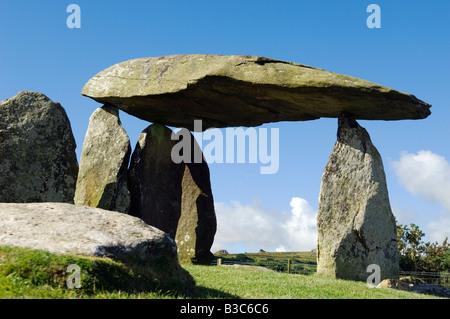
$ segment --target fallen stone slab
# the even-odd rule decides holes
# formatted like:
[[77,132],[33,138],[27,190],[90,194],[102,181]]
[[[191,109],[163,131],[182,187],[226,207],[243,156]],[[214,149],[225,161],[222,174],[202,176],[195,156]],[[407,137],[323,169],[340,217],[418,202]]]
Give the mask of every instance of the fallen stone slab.
[[419,293],[439,296],[442,297],[450,298],[450,289],[442,286],[427,284],[420,279],[409,277],[405,277],[398,279],[385,279],[377,285],[377,288],[388,288],[401,290]]
[[172,260],[177,260],[177,250],[175,242],[161,230],[146,224],[138,218],[125,214],[96,208],[63,203],[0,203],[0,245],[21,247],[46,250],[53,253],[107,257],[118,260],[136,260],[144,262],[160,257],[166,257]]
[[324,117],[338,118],[344,111],[356,119],[383,120],[423,119],[430,115],[430,104],[423,102],[412,95],[364,80],[305,65],[256,56],[240,55],[228,56],[200,54],[140,58],[122,62],[110,67],[91,78],[82,89],[81,93],[101,103],[111,104],[132,115],[151,122],[193,130],[193,121],[201,118],[203,131],[211,127],[247,126],[257,126],[267,122],[315,120]]

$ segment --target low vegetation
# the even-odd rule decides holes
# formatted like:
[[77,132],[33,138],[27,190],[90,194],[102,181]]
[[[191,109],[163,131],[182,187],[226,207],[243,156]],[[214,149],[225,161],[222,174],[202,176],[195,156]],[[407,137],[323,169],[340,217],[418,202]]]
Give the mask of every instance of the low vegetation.
[[[0,247],[0,298],[124,298],[128,299],[145,298],[293,298],[428,298],[435,297],[389,289],[368,288],[366,283],[322,278],[313,274],[308,276],[275,272],[267,272],[227,267],[188,265],[178,268],[169,266],[162,260],[149,265],[132,265],[126,262],[118,262],[105,258],[99,258],[59,255],[43,251],[8,247]],[[81,268],[81,288],[68,288],[67,283],[68,276],[67,267],[73,263]],[[276,261],[281,255],[272,255],[268,253],[261,258]],[[298,259],[303,262],[307,261],[308,256],[292,255],[292,259]],[[248,258],[261,259],[248,253]]]
[[400,268],[405,271],[432,272],[439,272],[450,271],[450,244],[447,237],[441,245],[437,242],[433,243],[422,241],[425,234],[416,224],[412,223],[408,227],[408,225],[397,224],[397,237],[399,252],[399,258]]

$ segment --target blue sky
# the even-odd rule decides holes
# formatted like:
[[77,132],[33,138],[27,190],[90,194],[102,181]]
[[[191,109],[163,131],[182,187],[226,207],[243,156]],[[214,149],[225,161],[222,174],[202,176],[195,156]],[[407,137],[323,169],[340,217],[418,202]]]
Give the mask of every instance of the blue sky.
[[[416,1],[412,0],[380,1],[347,0],[245,1],[170,1],[16,0],[0,2],[0,100],[12,97],[22,90],[39,91],[62,104],[69,117],[80,154],[90,115],[100,104],[80,94],[82,87],[95,74],[116,63],[135,58],[176,54],[204,53],[229,55],[234,54],[258,55],[305,64],[371,81],[411,94],[433,105],[431,115],[427,120],[386,122],[380,121],[359,121],[367,129],[384,160],[391,203],[395,215],[401,223],[417,223],[425,232],[428,240],[441,242],[450,232],[450,209],[446,193],[450,198],[450,58],[450,0]],[[336,139],[337,119],[321,119],[315,121],[266,124],[265,128],[278,128],[280,135],[279,171],[273,175],[259,175],[260,164],[210,164],[211,180],[219,224],[214,250],[223,248],[233,251],[276,250],[308,250],[314,248],[314,226],[308,225],[317,210],[321,176]],[[141,131],[149,124],[121,112],[121,120],[134,146]],[[81,7],[81,29],[68,29],[66,7],[73,2]],[[366,7],[373,2],[381,7],[381,29],[368,29]]]

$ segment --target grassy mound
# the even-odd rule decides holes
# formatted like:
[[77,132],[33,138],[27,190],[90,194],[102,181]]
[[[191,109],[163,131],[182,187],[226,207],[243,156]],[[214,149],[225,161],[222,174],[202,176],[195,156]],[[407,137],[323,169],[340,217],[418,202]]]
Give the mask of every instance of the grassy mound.
[[[166,298],[188,293],[195,283],[190,275],[173,260],[162,258],[156,259],[149,263],[144,264],[129,260],[120,262],[105,258],[87,257],[55,254],[40,250],[34,250],[23,248],[0,246],[0,298],[91,298],[141,297],[150,298]],[[68,269],[69,265],[78,265],[80,272],[80,288],[71,288],[67,285],[67,281],[74,282],[74,272]]]

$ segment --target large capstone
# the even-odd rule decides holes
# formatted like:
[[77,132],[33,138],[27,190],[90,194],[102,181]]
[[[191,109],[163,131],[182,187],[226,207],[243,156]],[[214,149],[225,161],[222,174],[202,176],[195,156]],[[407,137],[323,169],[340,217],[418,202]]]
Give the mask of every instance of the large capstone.
[[149,121],[177,127],[183,127],[194,130],[194,119],[203,120],[203,129],[214,127],[245,126],[257,126],[268,122],[313,120],[323,117],[339,117],[343,111],[357,119],[380,120],[425,119],[430,113],[430,105],[409,94],[397,91],[387,87],[354,77],[338,74],[309,66],[262,57],[242,55],[224,56],[220,55],[192,54],[142,58],[122,62],[112,66],[91,78],[83,88],[81,93],[101,103],[111,104],[134,116]]
[[[129,172],[129,187],[131,195],[131,206],[130,213],[141,218],[147,223],[167,232],[177,243],[179,260],[183,263],[210,264],[214,255],[210,252],[216,230],[216,219],[210,181],[209,169],[200,148],[192,135],[189,131],[183,130],[172,136],[172,130],[163,125],[157,124],[152,124],[142,132],[132,156]],[[196,163],[195,158],[200,158],[200,162]],[[182,147],[178,147],[181,142]]]
[[0,202],[24,203],[29,202],[60,202],[73,203],[76,182],[78,171],[78,165],[75,151],[76,145],[72,132],[70,123],[65,111],[59,103],[52,101],[42,93],[27,91],[23,91],[11,98],[0,102]]
[[339,117],[338,139],[323,173],[319,199],[319,207],[317,219],[318,232],[317,257],[317,273],[329,277],[362,281],[366,281],[369,275],[375,270],[379,270],[380,279],[393,278],[398,278],[399,267],[395,220],[391,210],[383,165],[381,157],[371,141],[368,133],[353,118]]
[[127,185],[127,172],[131,151],[129,138],[121,124],[117,108],[108,106],[104,106],[94,111],[90,119],[81,154],[79,171],[74,202],[78,205],[96,207],[126,213],[128,213],[130,204],[130,197]]

